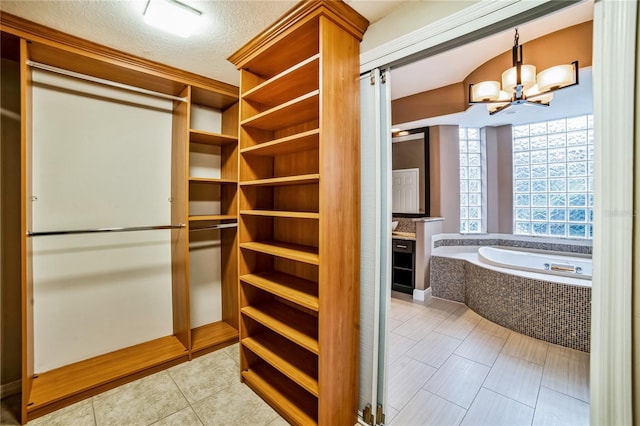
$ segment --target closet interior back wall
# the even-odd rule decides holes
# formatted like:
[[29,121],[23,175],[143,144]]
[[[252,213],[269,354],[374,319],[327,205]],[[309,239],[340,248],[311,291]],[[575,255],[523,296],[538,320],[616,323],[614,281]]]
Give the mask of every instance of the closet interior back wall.
[[[43,71],[33,70],[33,232],[114,227],[166,225],[171,222],[171,145],[172,105],[169,101],[78,80]],[[35,372],[42,372],[108,352],[173,334],[171,290],[171,247],[170,230],[33,237]]]
[[[223,320],[222,310],[221,230],[208,230],[189,233],[190,321],[192,329]],[[220,179],[222,162],[220,146],[192,142],[189,151],[189,176],[193,178]],[[191,182],[189,186],[189,216],[209,216],[222,214],[220,186],[211,185],[206,182]],[[192,103],[190,110],[190,128],[198,131],[222,134],[222,115],[221,111]]]

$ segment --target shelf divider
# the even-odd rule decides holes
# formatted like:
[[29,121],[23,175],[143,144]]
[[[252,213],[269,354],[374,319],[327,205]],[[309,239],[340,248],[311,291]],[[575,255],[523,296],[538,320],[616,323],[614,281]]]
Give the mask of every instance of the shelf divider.
[[305,175],[299,175],[282,177],[261,179],[241,182],[240,183],[241,186],[275,186],[290,185],[313,184],[318,183],[320,179],[320,174],[307,174]]

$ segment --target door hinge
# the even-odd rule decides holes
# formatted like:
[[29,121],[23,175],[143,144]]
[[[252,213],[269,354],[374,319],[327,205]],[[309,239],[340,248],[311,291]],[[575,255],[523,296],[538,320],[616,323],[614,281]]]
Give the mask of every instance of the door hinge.
[[364,422],[372,426],[373,426],[375,421],[370,404],[367,404],[363,411],[363,418]]
[[384,72],[382,73],[381,74],[381,84],[385,84],[386,82],[386,73]]
[[375,73],[371,72],[370,75],[370,85],[375,85]]
[[385,416],[383,412],[383,408],[381,404],[380,403],[377,407],[376,414],[376,418],[377,420],[376,425],[383,425],[385,422]]

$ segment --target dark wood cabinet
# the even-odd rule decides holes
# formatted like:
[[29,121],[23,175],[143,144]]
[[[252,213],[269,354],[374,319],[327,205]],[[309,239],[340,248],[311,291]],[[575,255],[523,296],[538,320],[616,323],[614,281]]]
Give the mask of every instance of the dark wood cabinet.
[[393,253],[392,260],[392,290],[409,294],[413,294],[415,279],[415,240],[392,239],[392,249]]

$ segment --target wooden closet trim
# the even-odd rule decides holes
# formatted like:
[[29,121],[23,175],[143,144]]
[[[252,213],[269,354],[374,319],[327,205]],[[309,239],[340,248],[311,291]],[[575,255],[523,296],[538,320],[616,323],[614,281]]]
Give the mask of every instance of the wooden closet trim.
[[[96,61],[96,68],[100,65],[110,67],[113,72],[107,76],[99,76],[103,78],[109,77],[115,81],[129,81],[131,73],[144,74],[148,80],[150,76],[155,77],[154,90],[169,94],[176,95],[183,90],[185,85],[190,85],[200,87],[219,92],[218,108],[224,109],[238,100],[238,87],[176,68],[145,59],[86,40],[59,31],[4,12],[0,12],[0,30],[53,50],[57,50],[67,58],[62,59],[68,63],[68,57],[77,55],[79,59]],[[164,90],[158,90],[161,80],[164,80]],[[35,57],[31,60],[38,61]]]
[[288,33],[292,28],[300,26],[318,16],[325,16],[360,41],[369,24],[368,20],[342,1],[314,0],[303,0],[287,12],[273,25],[252,39],[236,52],[228,57],[229,61],[236,65],[238,69],[244,68],[245,64],[260,54],[270,45]]

